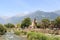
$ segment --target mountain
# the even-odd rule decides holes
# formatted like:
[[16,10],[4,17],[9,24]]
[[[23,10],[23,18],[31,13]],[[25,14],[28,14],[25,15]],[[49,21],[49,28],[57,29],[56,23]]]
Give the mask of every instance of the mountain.
[[54,19],[59,16],[60,16],[60,15],[54,12],[49,12],[39,11],[40,10],[30,13],[29,14],[24,16],[18,17],[15,16],[8,19],[6,20],[10,23],[15,23],[13,24],[21,22],[24,18],[29,17],[32,19],[36,18],[38,21],[39,21],[44,18],[53,19]]
[[33,18],[31,19],[36,18],[38,20],[45,18],[51,19],[55,19],[58,15],[59,17],[59,15],[53,12],[45,12],[41,11],[37,11],[29,15],[26,16],[31,18]]
[[0,22],[1,24],[5,24],[6,23],[4,19],[2,18],[0,18]]
[[56,13],[60,15],[60,10],[58,10],[56,11],[53,12]]

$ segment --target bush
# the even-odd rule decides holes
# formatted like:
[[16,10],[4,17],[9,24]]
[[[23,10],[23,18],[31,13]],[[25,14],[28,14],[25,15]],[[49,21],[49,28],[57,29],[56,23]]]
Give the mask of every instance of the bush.
[[20,35],[21,32],[18,30],[17,30],[13,32],[15,33],[13,34]]
[[53,40],[60,40],[60,37],[54,37]]
[[28,32],[22,31],[20,32],[24,35],[28,34],[26,33]]
[[28,40],[36,39],[37,38],[36,33],[32,32],[29,32],[27,36]]
[[6,33],[6,29],[1,23],[0,25],[0,35],[2,35]]
[[28,40],[60,40],[60,37],[56,37],[51,35],[52,36],[45,35],[42,33],[31,32],[30,31],[27,35]]

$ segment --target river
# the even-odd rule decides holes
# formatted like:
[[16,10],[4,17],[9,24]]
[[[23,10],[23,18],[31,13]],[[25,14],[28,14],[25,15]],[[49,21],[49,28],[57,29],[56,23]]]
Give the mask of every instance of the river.
[[15,35],[14,33],[8,32],[6,34],[2,36],[3,38],[3,40],[28,40],[26,38],[19,36]]

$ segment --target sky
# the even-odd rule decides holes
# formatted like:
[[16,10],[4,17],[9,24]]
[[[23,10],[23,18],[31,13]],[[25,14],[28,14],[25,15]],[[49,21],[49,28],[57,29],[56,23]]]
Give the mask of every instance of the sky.
[[47,12],[51,11],[60,10],[60,0],[0,0],[0,17],[11,17],[15,15],[21,15],[19,16],[24,15],[25,15],[32,11],[40,10],[43,11],[47,11]]

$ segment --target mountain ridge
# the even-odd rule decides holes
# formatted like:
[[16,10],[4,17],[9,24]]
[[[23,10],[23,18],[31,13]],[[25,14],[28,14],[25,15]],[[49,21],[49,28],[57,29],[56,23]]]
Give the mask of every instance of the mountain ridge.
[[5,20],[2,18],[0,18],[0,23],[3,23],[1,24],[6,23],[11,23],[15,24],[21,22],[24,18],[29,17],[32,19],[36,18],[38,21],[44,18],[53,19],[54,19],[59,16],[60,16],[58,13],[60,13],[60,11],[58,12],[46,12],[38,10],[37,11],[29,13],[28,15],[23,16],[19,17],[21,16],[17,17],[19,16],[14,16],[9,18]]
[[38,11],[40,10],[33,12],[30,14],[20,17],[12,17],[10,21],[10,22],[14,22],[13,21],[16,20],[15,22],[18,21],[17,23],[23,20],[24,18],[29,17],[32,19],[37,18],[35,19],[40,20],[44,18],[53,19],[54,19],[58,16],[60,16],[60,15],[56,14],[58,13],[50,12]]

